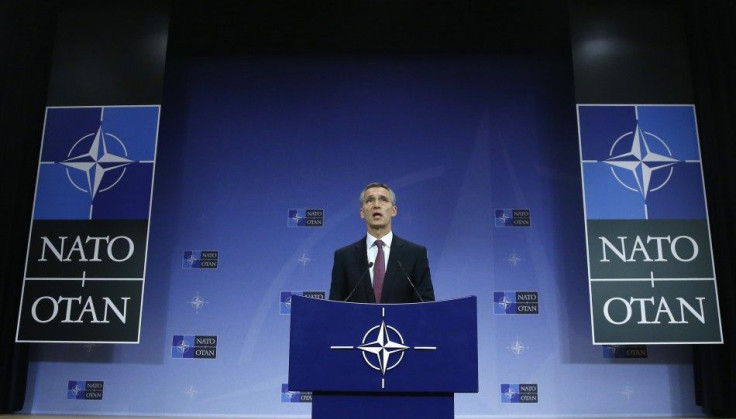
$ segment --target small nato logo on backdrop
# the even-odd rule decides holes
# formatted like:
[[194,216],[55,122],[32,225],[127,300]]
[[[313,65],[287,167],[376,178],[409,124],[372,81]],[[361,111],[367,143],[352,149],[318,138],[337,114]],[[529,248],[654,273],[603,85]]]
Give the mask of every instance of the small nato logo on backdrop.
[[324,300],[326,299],[326,291],[282,291],[280,294],[280,315],[291,315],[291,306],[292,296],[295,295]]
[[217,269],[219,262],[219,251],[213,250],[188,250],[183,252],[182,267],[184,269]]
[[217,355],[217,347],[218,339],[216,335],[174,335],[172,340],[171,353],[171,358],[186,359],[215,359]]
[[501,403],[538,403],[538,384],[501,384]]
[[496,209],[494,215],[496,227],[530,227],[531,225],[530,209]]
[[82,400],[102,400],[104,389],[104,381],[85,381],[69,380],[67,388],[67,399]]
[[34,220],[90,220],[94,219],[121,220],[147,219],[149,214],[158,127],[159,106],[111,106],[107,107],[51,107],[47,109],[34,210]]
[[494,304],[494,314],[500,315],[533,314],[539,314],[539,296],[537,291],[503,291],[499,292],[494,292],[493,300]]
[[312,403],[312,392],[306,391],[292,391],[288,390],[288,384],[284,383],[281,386],[281,403]]
[[639,359],[648,358],[648,347],[645,345],[603,345],[602,347],[604,359]]
[[288,209],[287,227],[322,227],[324,224],[324,209]]

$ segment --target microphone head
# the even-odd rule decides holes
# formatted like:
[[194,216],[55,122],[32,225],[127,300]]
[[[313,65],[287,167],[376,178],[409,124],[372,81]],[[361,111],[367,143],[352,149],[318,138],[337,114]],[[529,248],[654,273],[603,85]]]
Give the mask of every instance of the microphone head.
[[374,263],[375,262],[370,262],[369,261],[368,266],[369,269],[373,267]]

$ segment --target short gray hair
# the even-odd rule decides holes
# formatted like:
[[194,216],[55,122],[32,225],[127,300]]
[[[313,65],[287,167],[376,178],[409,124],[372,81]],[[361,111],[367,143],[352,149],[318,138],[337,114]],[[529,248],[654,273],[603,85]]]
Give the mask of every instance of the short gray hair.
[[359,198],[360,206],[361,207],[363,206],[365,198],[365,194],[368,189],[377,187],[386,189],[389,193],[390,199],[393,205],[396,205],[396,196],[394,192],[387,184],[378,182],[372,182],[365,187],[361,193]]

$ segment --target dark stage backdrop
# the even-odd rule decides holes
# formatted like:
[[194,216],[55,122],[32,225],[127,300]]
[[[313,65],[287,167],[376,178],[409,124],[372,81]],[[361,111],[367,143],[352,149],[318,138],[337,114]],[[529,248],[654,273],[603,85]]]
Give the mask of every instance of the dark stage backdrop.
[[[583,210],[571,60],[566,54],[471,55],[413,54],[393,55],[260,55],[236,58],[171,58],[168,63],[157,158],[141,341],[140,345],[37,345],[32,356],[25,412],[129,414],[307,416],[309,396],[286,392],[290,299],[291,293],[319,296],[328,291],[333,250],[363,236],[364,224],[358,215],[358,193],[367,182],[381,181],[391,184],[399,195],[395,234],[426,245],[438,299],[478,295],[480,393],[456,396],[456,415],[696,416],[690,347],[607,348],[591,344]],[[76,400],[81,384],[104,382],[103,400]],[[534,402],[517,404],[519,384],[532,384],[525,400]],[[359,357],[355,368],[368,368]],[[521,220],[514,227],[505,216]]]

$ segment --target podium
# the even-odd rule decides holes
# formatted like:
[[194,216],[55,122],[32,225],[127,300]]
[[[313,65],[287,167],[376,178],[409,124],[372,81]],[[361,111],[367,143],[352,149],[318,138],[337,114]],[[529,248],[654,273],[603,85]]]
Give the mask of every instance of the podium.
[[477,298],[473,297],[434,302],[403,304],[368,304],[330,301],[292,296],[289,365],[289,391],[312,391],[312,418],[327,418],[454,417],[454,393],[478,393],[477,344]]

